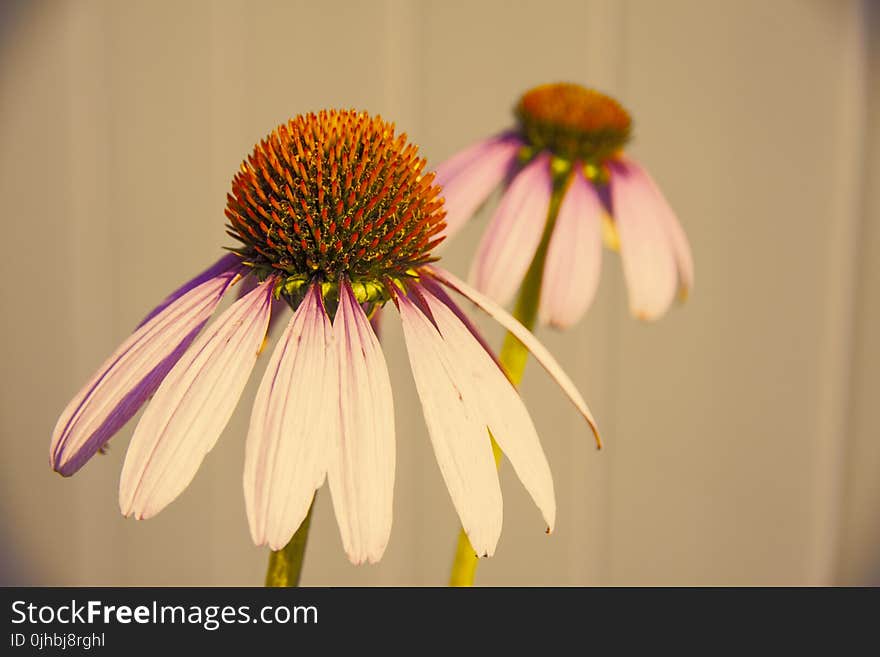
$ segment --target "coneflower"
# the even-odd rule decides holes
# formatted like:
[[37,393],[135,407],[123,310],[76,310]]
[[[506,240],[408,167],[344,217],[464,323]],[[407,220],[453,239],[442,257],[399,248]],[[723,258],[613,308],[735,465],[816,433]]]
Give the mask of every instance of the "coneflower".
[[540,294],[538,320],[562,329],[571,326],[585,313],[595,294],[600,270],[602,243],[620,252],[633,316],[650,321],[665,313],[678,289],[683,297],[693,285],[693,262],[687,238],[664,196],[645,169],[622,152],[632,130],[631,116],[617,101],[601,93],[572,83],[540,85],[524,94],[515,108],[517,126],[461,151],[437,167],[437,182],[443,187],[447,211],[447,235],[455,234],[498,185],[504,184],[504,194],[479,245],[470,276],[476,287],[500,303],[507,303],[517,291],[537,253],[540,257]]
[[[118,502],[124,515],[149,519],[184,491],[227,423],[263,346],[275,302],[284,301],[294,311],[270,358],[253,407],[245,449],[244,492],[252,539],[277,551],[285,546],[306,518],[316,489],[327,479],[345,552],[353,563],[374,562],[381,558],[390,535],[395,467],[395,438],[392,390],[382,350],[368,317],[389,301],[399,310],[413,372],[435,454],[455,507],[477,555],[492,555],[501,532],[502,500],[489,434],[494,436],[543,515],[548,531],[555,522],[555,501],[550,470],[531,419],[521,399],[447,289],[466,297],[517,336],[556,380],[595,432],[595,424],[586,404],[554,359],[529,332],[496,304],[433,263],[432,250],[442,238],[444,211],[438,188],[415,147],[380,118],[352,111],[325,111],[293,118],[259,143],[234,178],[226,209],[230,235],[241,244],[166,298],[98,370],[62,413],[51,440],[50,463],[62,475],[71,475],[87,462],[152,397],[136,428],[123,464]],[[223,297],[241,279],[255,283],[206,330],[202,330]]]

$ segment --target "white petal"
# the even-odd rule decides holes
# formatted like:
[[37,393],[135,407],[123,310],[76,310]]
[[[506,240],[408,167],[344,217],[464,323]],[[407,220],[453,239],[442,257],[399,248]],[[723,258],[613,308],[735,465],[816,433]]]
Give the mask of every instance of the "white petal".
[[540,298],[539,315],[542,323],[561,328],[568,328],[579,320],[590,305],[595,295],[601,267],[602,244],[601,233],[602,205],[595,190],[577,166],[571,182],[562,200],[547,252],[544,268]]
[[50,450],[51,466],[65,476],[73,474],[125,424],[155,392],[163,379],[186,350],[209,319],[225,293],[239,277],[235,271],[226,271],[213,278],[206,279],[162,305],[148,317],[122,345],[110,356],[69,404],[60,417],[54,430]]
[[513,296],[523,280],[540,242],[547,220],[553,185],[550,169],[550,156],[545,153],[537,157],[520,172],[515,177],[506,191],[479,245],[470,276],[476,288],[501,304],[506,304]]
[[213,447],[231,415],[254,365],[268,326],[272,297],[270,280],[235,303],[197,340],[166,377],[137,426],[125,459],[120,486],[119,500],[122,513],[141,519],[155,515],[182,492],[193,478],[204,457]]
[[490,357],[502,371],[507,375],[498,357],[478,328],[468,317],[465,312],[461,309],[449,295],[444,287],[429,276],[421,279],[420,284],[426,288],[432,295],[438,299],[448,307],[469,331]]
[[449,351],[436,327],[408,298],[401,296],[398,300],[409,358],[436,458],[454,505],[473,548],[479,556],[492,556],[500,536],[502,523],[502,500],[498,477],[485,420],[457,382],[455,366],[450,360]]
[[595,421],[585,401],[571,380],[555,359],[537,338],[518,321],[497,304],[449,272],[435,266],[427,266],[423,268],[445,285],[471,301],[499,323],[523,344],[560,387],[588,423],[596,439],[597,447],[601,447],[601,442]]
[[467,328],[455,315],[449,307],[420,286],[415,286],[423,295],[442,337],[442,345],[454,372],[453,377],[466,400],[475,408],[478,415],[489,429],[543,515],[549,531],[554,527],[556,507],[551,472],[531,418],[516,390],[496,364]]
[[353,563],[377,562],[384,552],[391,531],[395,456],[394,415],[390,380],[381,347],[362,308],[357,302],[346,280],[340,284],[340,301],[333,325],[339,370],[339,403],[340,425],[337,450],[329,469],[329,480],[335,513],[346,552]]
[[322,485],[337,442],[338,389],[335,353],[333,349],[331,323],[324,309],[319,286],[313,284],[282,335],[271,358],[256,397],[247,438],[244,474],[245,500],[252,538],[257,545],[268,544],[273,551],[281,549],[287,544],[306,516],[316,489]]

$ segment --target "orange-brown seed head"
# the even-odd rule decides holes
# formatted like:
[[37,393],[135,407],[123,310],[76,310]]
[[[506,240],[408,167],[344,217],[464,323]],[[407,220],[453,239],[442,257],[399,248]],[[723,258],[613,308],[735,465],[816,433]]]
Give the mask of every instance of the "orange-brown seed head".
[[312,280],[335,283],[343,273],[353,282],[371,284],[403,275],[410,269],[431,260],[430,252],[441,240],[445,214],[439,187],[432,185],[434,173],[424,173],[425,160],[418,157],[416,146],[407,142],[406,134],[395,136],[394,126],[364,112],[330,110],[298,116],[283,124],[261,141],[233,179],[226,211],[231,235],[244,244],[237,250],[245,260],[263,274],[273,271],[301,281]]
[[538,86],[524,93],[515,110],[522,132],[531,145],[537,149],[549,149],[556,155],[565,159],[597,164],[619,151],[628,140],[631,134],[632,123],[630,115],[616,100],[597,91],[569,83],[555,83]]

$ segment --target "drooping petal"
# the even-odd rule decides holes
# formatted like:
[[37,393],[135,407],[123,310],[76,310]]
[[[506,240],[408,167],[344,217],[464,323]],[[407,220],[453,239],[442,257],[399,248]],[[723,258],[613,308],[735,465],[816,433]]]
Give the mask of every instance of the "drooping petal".
[[410,362],[436,458],[454,505],[473,548],[479,556],[492,556],[501,533],[503,507],[500,486],[485,420],[457,381],[455,366],[450,360],[449,352],[437,327],[410,299],[402,295],[397,298]]
[[655,191],[641,170],[634,168],[624,161],[610,163],[611,176],[610,183],[613,216],[619,237],[621,258],[628,289],[630,310],[635,317],[645,320],[656,319],[665,313],[674,297],[677,285],[677,265],[668,227],[663,216],[665,202],[659,201]]
[[455,302],[441,285],[431,277],[423,277],[420,282],[422,286],[449,308],[467,329],[506,376],[507,374],[500,362],[495,352],[486,340],[478,328]]
[[[289,317],[290,306],[284,298],[273,298],[269,327],[267,331],[267,338],[272,335],[276,326],[284,319]],[[240,299],[247,295],[261,283],[256,275],[251,275],[244,278],[238,288],[236,298]]]
[[377,562],[384,552],[391,531],[395,457],[394,414],[390,380],[381,347],[362,308],[358,303],[347,280],[340,283],[339,304],[333,324],[334,341],[337,349],[340,423],[336,451],[329,468],[329,480],[333,504],[345,550],[352,563]]
[[437,167],[435,183],[442,187],[442,195],[445,199],[446,220],[447,226],[444,234],[449,238],[460,229],[505,177],[510,170],[523,143],[521,139],[509,133],[505,133],[474,144],[443,162]]
[[239,278],[235,270],[226,270],[214,278],[210,278],[182,294],[163,307],[137,329],[103,364],[63,411],[54,429],[50,450],[50,465],[64,476],[72,475],[80,468],[130,419],[151,396],[206,323],[227,290]]
[[234,253],[228,253],[220,258],[219,260],[192,279],[188,281],[170,294],[143,319],[137,328],[142,326],[177,299],[196,287],[209,280],[222,275],[228,272],[240,269],[241,257]]
[[120,484],[119,503],[124,516],[132,515],[139,519],[152,517],[178,496],[191,481],[205,456],[213,447],[231,415],[254,365],[268,326],[272,297],[272,278],[242,299],[237,301],[197,340],[166,377],[137,426],[126,455]]
[[594,298],[600,274],[602,245],[601,224],[603,209],[596,191],[584,177],[579,167],[575,167],[575,172],[562,200],[546,255],[540,298],[539,315],[541,322],[563,329],[575,324],[588,308]]
[[673,210],[657,184],[650,175],[646,169],[633,160],[629,159],[622,159],[623,163],[628,167],[632,174],[640,176],[644,186],[652,191],[654,198],[654,207],[662,224],[666,229],[671,242],[678,269],[680,292],[684,298],[694,286],[694,268],[692,254],[689,242]]
[[560,387],[588,423],[594,435],[598,447],[602,447],[596,423],[585,401],[571,380],[555,359],[537,338],[518,321],[497,304],[449,272],[436,266],[425,266],[423,269],[439,281],[471,301],[500,324],[523,344]]
[[539,245],[547,219],[553,185],[551,176],[549,155],[545,153],[536,158],[517,174],[506,191],[482,239],[474,260],[470,278],[476,288],[503,305],[511,299],[520,285]]
[[515,388],[466,327],[448,307],[422,286],[413,286],[421,293],[442,336],[442,346],[453,369],[453,377],[463,395],[474,407],[511,463],[518,476],[543,514],[549,531],[554,527],[556,506],[550,469],[531,418]]
[[436,178],[434,182],[447,184],[457,177],[477,160],[496,149],[499,143],[516,138],[512,133],[501,133],[473,143],[458,151],[435,167]]
[[244,476],[244,490],[251,535],[257,545],[268,544],[272,550],[283,549],[307,514],[316,489],[322,485],[337,443],[339,396],[336,359],[332,343],[332,326],[324,308],[319,285],[313,284],[282,335],[269,362],[254,403],[246,445]]

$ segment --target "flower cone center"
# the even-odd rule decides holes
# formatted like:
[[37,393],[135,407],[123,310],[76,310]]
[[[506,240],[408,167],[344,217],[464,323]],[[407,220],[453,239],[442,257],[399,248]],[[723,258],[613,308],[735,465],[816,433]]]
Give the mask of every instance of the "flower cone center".
[[554,83],[533,88],[522,96],[515,110],[523,135],[535,150],[548,149],[557,156],[567,160],[580,160],[586,163],[599,164],[619,151],[630,138],[632,123],[630,115],[616,100],[600,92],[571,83]]
[[281,289],[291,294],[311,279],[335,284],[343,276],[367,289],[380,288],[384,280],[401,277],[409,270],[432,260],[430,252],[441,240],[445,214],[437,185],[433,186],[434,173],[424,173],[425,161],[403,133],[396,137],[394,126],[364,112],[333,110],[299,116],[280,126],[259,143],[234,177],[226,208],[230,234],[243,244],[237,250],[262,279],[273,272],[281,275]]

